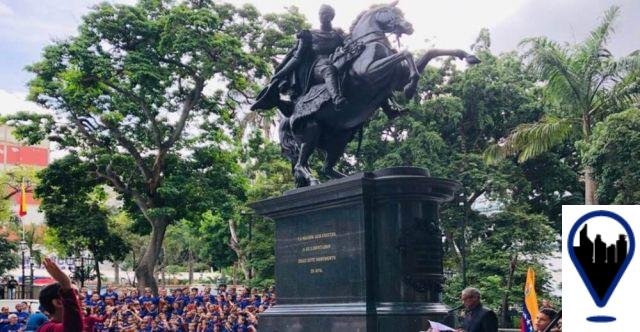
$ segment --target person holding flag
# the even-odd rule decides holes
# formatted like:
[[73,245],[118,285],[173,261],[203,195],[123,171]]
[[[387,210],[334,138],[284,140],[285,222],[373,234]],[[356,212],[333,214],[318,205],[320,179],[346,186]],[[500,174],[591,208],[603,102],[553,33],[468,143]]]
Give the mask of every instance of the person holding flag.
[[535,289],[535,273],[532,268],[528,268],[528,269],[524,291],[524,298],[522,314],[521,325],[521,332],[535,332],[534,326],[535,326],[534,318],[537,318],[539,310],[538,307],[537,297]]

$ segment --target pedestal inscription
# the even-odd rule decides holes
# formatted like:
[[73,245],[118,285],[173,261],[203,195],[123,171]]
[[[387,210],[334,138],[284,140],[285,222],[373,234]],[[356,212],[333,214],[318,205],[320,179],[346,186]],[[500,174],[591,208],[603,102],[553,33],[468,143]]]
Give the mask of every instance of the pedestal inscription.
[[[302,218],[295,216],[284,218],[276,225],[276,279],[284,282],[278,282],[279,303],[321,303],[346,302],[362,299],[364,290],[362,275],[364,263],[362,255],[363,249],[363,233],[361,225],[361,208],[357,204],[338,208],[329,208],[306,215]],[[341,285],[341,289],[335,289],[337,284]],[[307,282],[300,283],[300,279]]]

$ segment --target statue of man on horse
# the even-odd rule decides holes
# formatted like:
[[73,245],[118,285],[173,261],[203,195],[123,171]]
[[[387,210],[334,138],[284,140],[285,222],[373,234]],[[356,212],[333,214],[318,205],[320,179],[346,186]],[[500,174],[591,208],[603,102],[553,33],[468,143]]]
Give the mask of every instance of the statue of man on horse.
[[320,30],[302,30],[297,34],[298,41],[294,48],[290,50],[281,63],[277,67],[269,85],[259,94],[256,103],[252,106],[252,110],[265,109],[276,107],[290,110],[291,105],[287,105],[280,97],[280,93],[288,94],[291,100],[295,100],[307,92],[312,83],[324,83],[327,91],[330,95],[333,103],[339,108],[345,105],[346,100],[342,93],[338,79],[338,73],[330,57],[338,47],[342,46],[345,36],[341,30],[333,29],[331,22],[335,16],[335,10],[330,5],[322,5],[319,12],[321,26]]
[[[345,176],[333,169],[343,154],[346,146],[377,109],[381,109],[390,117],[397,115],[392,98],[395,91],[402,91],[409,99],[415,94],[420,74],[431,59],[441,56],[454,56],[473,64],[480,62],[477,58],[462,50],[431,49],[415,61],[411,52],[394,50],[386,34],[394,34],[398,37],[414,33],[412,25],[405,18],[396,1],[387,5],[376,5],[358,15],[347,36],[332,27],[331,22],[335,14],[333,8],[323,5],[320,11],[321,30],[304,30],[298,33],[298,43],[285,57],[267,87],[262,90],[251,109],[257,110],[277,107],[281,114],[279,133],[283,155],[291,161],[297,187],[313,185],[319,183],[309,170],[308,159],[316,149],[324,151],[326,155],[320,174],[330,178],[339,178]],[[281,94],[289,95],[289,100],[282,100]]]

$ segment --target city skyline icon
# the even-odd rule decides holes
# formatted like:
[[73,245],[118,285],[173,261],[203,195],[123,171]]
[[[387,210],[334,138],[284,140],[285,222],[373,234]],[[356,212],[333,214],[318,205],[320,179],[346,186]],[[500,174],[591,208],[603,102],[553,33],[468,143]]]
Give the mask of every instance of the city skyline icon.
[[[633,256],[635,249],[635,237],[629,225],[624,218],[610,211],[599,210],[587,213],[577,220],[571,229],[568,239],[567,247],[572,261],[595,303],[600,308],[605,307]],[[622,226],[623,234],[612,226],[610,231],[604,231],[609,228],[600,227],[596,234],[589,234],[589,226],[603,222],[614,222]],[[616,317],[604,316],[591,316],[586,319],[593,322],[607,322],[614,321]],[[611,238],[613,234],[615,241],[604,242],[603,238],[607,237]]]

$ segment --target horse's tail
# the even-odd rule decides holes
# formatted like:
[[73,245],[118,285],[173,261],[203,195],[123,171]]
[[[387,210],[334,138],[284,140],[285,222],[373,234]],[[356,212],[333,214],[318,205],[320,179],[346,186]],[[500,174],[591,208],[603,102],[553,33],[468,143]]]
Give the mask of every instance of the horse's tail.
[[279,131],[279,136],[281,148],[282,155],[291,162],[292,167],[292,171],[297,161],[299,154],[300,148],[298,143],[295,139],[292,130],[291,131],[290,118],[288,117],[283,117],[280,122]]

